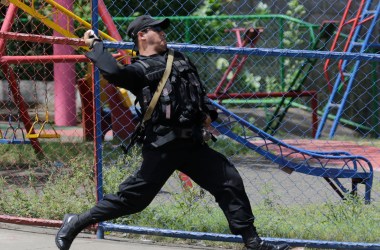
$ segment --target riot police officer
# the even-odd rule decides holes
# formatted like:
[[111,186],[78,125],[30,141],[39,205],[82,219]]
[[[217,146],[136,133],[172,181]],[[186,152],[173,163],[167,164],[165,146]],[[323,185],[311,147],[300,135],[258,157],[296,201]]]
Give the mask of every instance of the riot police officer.
[[[242,179],[235,167],[227,158],[209,147],[202,136],[202,130],[209,127],[211,122],[217,118],[217,112],[210,103],[196,69],[187,56],[179,52],[175,52],[171,72],[150,120],[147,121],[142,137],[142,151],[143,161],[139,170],[120,184],[117,194],[108,194],[91,209],[81,214],[68,214],[64,217],[62,226],[56,236],[56,244],[61,250],[70,248],[72,242],[78,233],[86,227],[92,224],[139,212],[148,206],[174,171],[178,170],[186,174],[201,187],[211,193],[226,216],[231,232],[237,235],[241,235],[247,249],[274,250],[284,250],[289,248],[287,244],[276,245],[265,242],[259,237],[253,224],[254,220],[249,200],[245,191]],[[169,19],[156,20],[146,14],[136,18],[129,26],[127,32],[134,42],[138,50],[138,56],[131,65],[120,65],[104,47],[102,41],[97,38],[91,30],[86,32],[84,36],[85,42],[92,50],[85,55],[97,66],[104,77],[112,84],[129,90],[136,96],[144,113],[164,73],[168,55],[166,36],[164,30],[169,27],[170,23]]]

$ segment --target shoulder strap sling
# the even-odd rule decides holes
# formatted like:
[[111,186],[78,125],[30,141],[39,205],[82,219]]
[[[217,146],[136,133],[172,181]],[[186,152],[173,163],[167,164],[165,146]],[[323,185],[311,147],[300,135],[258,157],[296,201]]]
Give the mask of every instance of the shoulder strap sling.
[[174,56],[174,51],[171,49],[169,49],[168,57],[165,70],[163,76],[160,81],[154,94],[150,103],[149,104],[147,109],[142,120],[137,126],[135,131],[132,135],[131,139],[127,147],[121,146],[125,154],[127,154],[129,150],[135,143],[136,142],[139,135],[143,131],[145,126],[145,122],[149,120],[151,117],[159,98],[171,72]]
[[155,92],[149,105],[145,113],[142,122],[143,126],[144,124],[144,123],[150,119],[156,105],[164,87],[166,83],[171,72],[174,56],[174,51],[171,49],[169,49],[168,57],[165,70],[163,76],[160,81]]

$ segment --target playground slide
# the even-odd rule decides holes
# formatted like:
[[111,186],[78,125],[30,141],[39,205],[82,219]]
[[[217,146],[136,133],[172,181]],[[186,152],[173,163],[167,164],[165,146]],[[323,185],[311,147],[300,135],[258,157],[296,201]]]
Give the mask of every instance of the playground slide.
[[[212,102],[220,111],[220,118],[211,125],[223,135],[228,137],[258,153],[274,163],[279,165],[280,169],[288,173],[296,172],[317,177],[323,177],[328,183],[343,200],[346,193],[357,194],[357,184],[365,184],[365,201],[369,204],[371,190],[373,179],[373,170],[371,162],[363,156],[355,155],[342,151],[333,151],[329,152],[323,151],[313,151],[301,149],[287,144],[256,127],[216,102]],[[339,179],[349,178],[352,182],[352,189],[351,191],[342,184]],[[244,135],[238,135],[235,131],[242,131]]]

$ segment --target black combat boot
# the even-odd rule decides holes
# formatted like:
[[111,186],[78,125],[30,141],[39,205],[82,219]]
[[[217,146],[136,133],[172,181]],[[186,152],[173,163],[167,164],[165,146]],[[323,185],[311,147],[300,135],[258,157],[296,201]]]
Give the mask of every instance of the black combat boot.
[[92,217],[89,211],[79,215],[75,214],[66,214],[64,217],[62,225],[57,234],[55,240],[57,247],[61,250],[68,250],[76,236],[84,229],[89,226],[96,223],[96,222]]
[[257,233],[255,227],[251,227],[243,231],[242,234],[243,241],[247,250],[286,250],[291,249],[289,245],[284,243],[282,244],[276,245],[262,240]]

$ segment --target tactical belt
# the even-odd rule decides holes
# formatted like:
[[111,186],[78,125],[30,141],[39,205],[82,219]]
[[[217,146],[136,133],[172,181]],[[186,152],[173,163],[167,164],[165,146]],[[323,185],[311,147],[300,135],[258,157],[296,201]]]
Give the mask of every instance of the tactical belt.
[[193,138],[193,135],[194,129],[190,128],[173,128],[173,130],[172,130],[165,135],[163,136],[157,136],[157,139],[153,142],[150,144],[155,147],[159,147],[177,138],[182,139],[188,139]]
[[193,136],[193,132],[194,130],[190,128],[174,128],[174,133],[176,134],[177,138],[181,138],[185,139],[190,138]]

